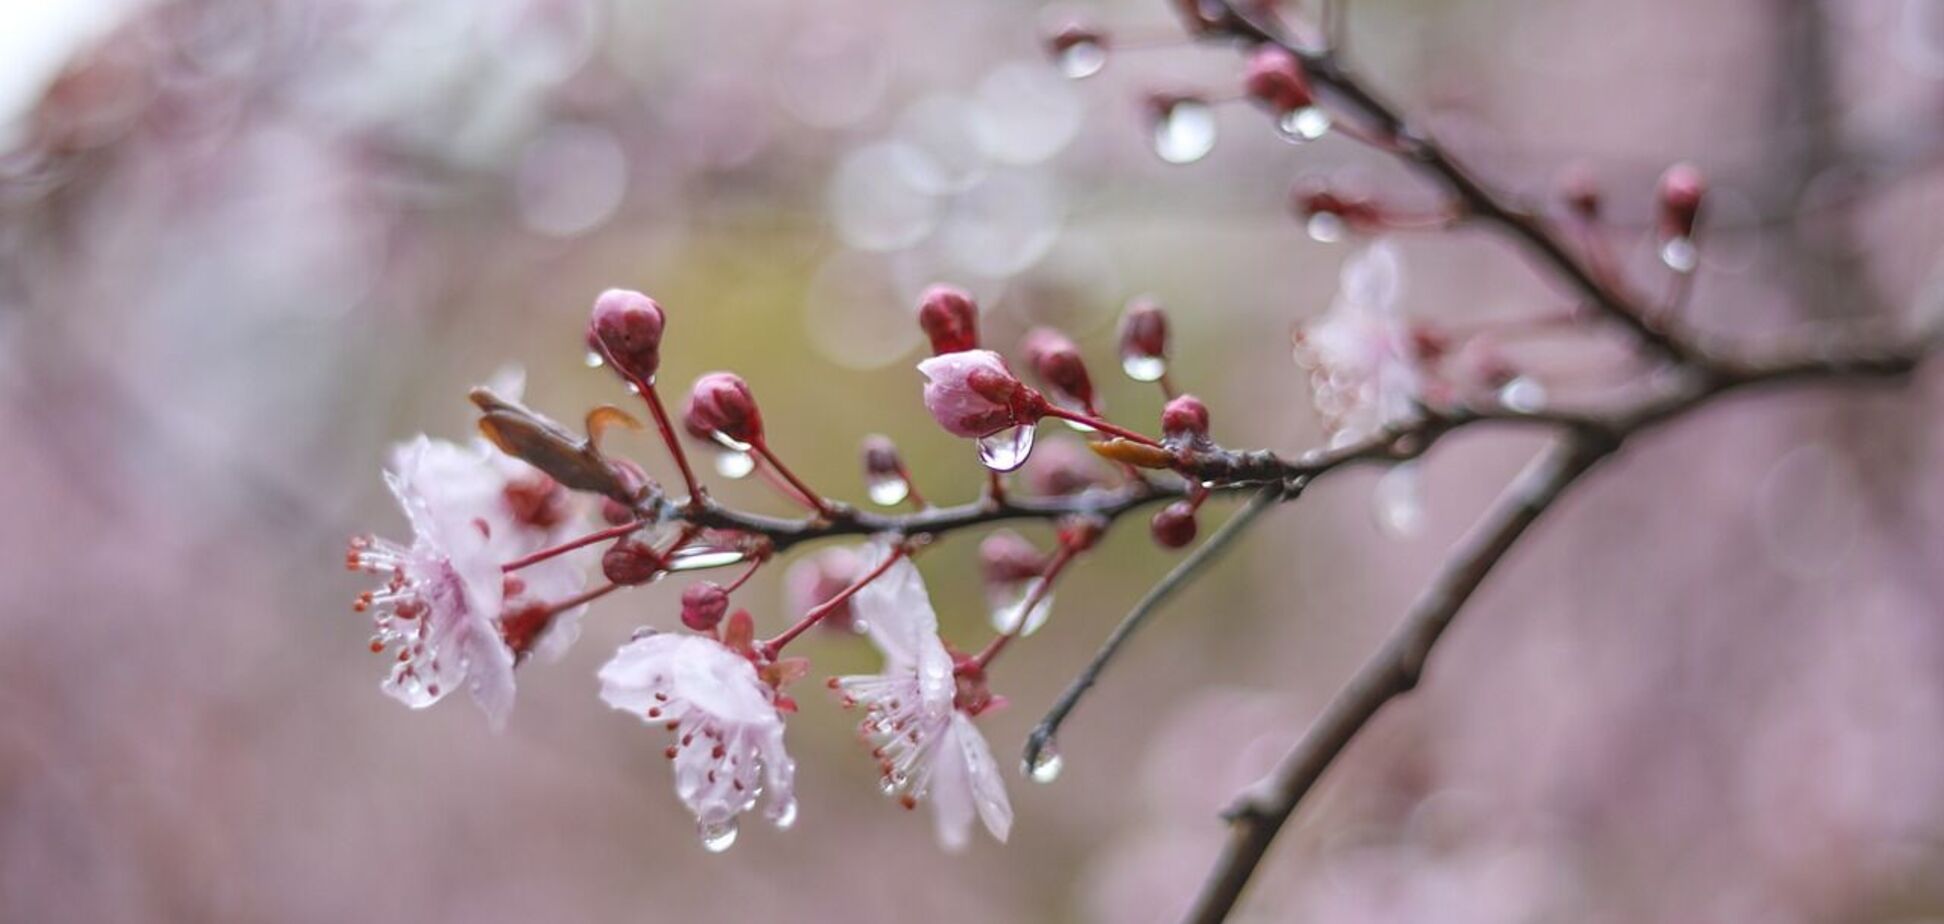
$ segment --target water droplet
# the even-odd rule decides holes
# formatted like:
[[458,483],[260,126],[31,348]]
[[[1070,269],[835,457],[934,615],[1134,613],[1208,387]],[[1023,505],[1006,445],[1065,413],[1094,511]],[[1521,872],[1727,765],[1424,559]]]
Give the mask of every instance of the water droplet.
[[1101,71],[1106,63],[1107,57],[1106,51],[1099,43],[1091,41],[1078,41],[1068,46],[1058,54],[1056,64],[1062,75],[1070,79],[1083,79]]
[[1660,259],[1669,268],[1678,273],[1692,272],[1698,266],[1698,249],[1691,238],[1684,235],[1667,239],[1660,248]]
[[1217,126],[1214,110],[1207,103],[1196,99],[1181,99],[1173,102],[1154,119],[1152,143],[1156,152],[1164,161],[1175,164],[1193,163],[1205,157],[1215,146]]
[[869,477],[867,484],[867,493],[872,502],[882,506],[894,506],[904,501],[909,495],[909,484],[904,478],[894,474]]
[[867,634],[870,630],[869,623],[865,620],[859,618],[853,617],[851,624],[851,628],[853,632],[859,635]]
[[1042,594],[1030,613],[1024,611],[1024,605],[1043,579],[1036,578],[1023,584],[1016,595],[1002,601],[991,612],[991,622],[995,631],[1005,634],[1031,635],[1044,625],[1048,619],[1053,602],[1053,593],[1047,592]]
[[1423,502],[1418,467],[1415,463],[1401,463],[1394,466],[1380,478],[1373,492],[1373,510],[1379,526],[1391,538],[1407,538],[1417,535],[1421,530],[1423,519]]
[[605,360],[600,352],[594,350],[590,350],[585,354],[584,361],[587,368],[594,369],[598,369],[605,365]]
[[1049,739],[1045,742],[1034,756],[1031,763],[1024,768],[1024,772],[1033,782],[1043,784],[1054,782],[1063,770],[1063,759],[1053,741]]
[[782,830],[790,829],[795,824],[798,814],[798,802],[793,798],[772,806],[769,810],[769,817],[775,827]]
[[711,431],[711,437],[718,445],[727,450],[735,452],[747,452],[752,448],[750,444],[736,440],[719,431]]
[[1034,446],[1035,424],[1023,424],[981,437],[978,441],[980,461],[989,469],[999,472],[1010,472],[1024,464]]
[[1166,372],[1166,360],[1160,357],[1131,354],[1123,357],[1122,368],[1125,374],[1131,379],[1142,382],[1154,382],[1162,378]]
[[698,829],[703,847],[711,853],[721,853],[729,849],[736,841],[739,831],[736,820],[732,819],[726,822],[715,824],[699,824]]
[[1332,119],[1328,112],[1317,106],[1309,106],[1293,110],[1283,116],[1278,123],[1279,130],[1286,140],[1297,143],[1313,141],[1323,137],[1332,128]]
[[1320,243],[1334,243],[1342,240],[1347,229],[1342,217],[1333,212],[1317,212],[1309,216],[1306,225],[1306,231],[1311,238]]
[[727,566],[743,561],[745,557],[744,552],[733,549],[724,549],[706,546],[690,546],[674,551],[669,557],[668,571],[673,572],[696,570]]
[[756,463],[754,458],[749,452],[726,449],[717,453],[715,460],[715,469],[720,476],[733,480],[745,478],[754,471]]
[[1544,408],[1547,398],[1546,388],[1537,381],[1527,376],[1519,376],[1508,382],[1498,390],[1497,398],[1500,404],[1510,410],[1522,413],[1535,413]]

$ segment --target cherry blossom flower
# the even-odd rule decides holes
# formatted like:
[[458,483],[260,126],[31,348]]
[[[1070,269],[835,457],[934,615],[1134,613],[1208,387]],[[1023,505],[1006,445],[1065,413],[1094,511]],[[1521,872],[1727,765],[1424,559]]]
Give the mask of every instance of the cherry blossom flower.
[[954,435],[970,438],[983,437],[1009,427],[1034,423],[1044,413],[1045,399],[1035,390],[1022,383],[997,353],[986,350],[965,350],[930,357],[918,363],[918,370],[927,377],[922,396],[929,412],[942,427]]
[[1306,325],[1296,334],[1295,357],[1310,372],[1314,404],[1324,419],[1333,445],[1344,445],[1372,435],[1387,427],[1405,422],[1417,415],[1422,383],[1414,342],[1409,328],[1397,315],[1402,273],[1394,246],[1381,240],[1348,260],[1343,269],[1340,293],[1328,312]]
[[[866,714],[860,729],[880,763],[883,790],[911,809],[922,799],[932,803],[941,845],[952,851],[967,845],[975,816],[999,842],[1007,839],[1013,815],[1000,772],[985,740],[973,722],[970,709],[990,706],[989,696],[961,697],[952,657],[938,637],[936,616],[919,572],[907,559],[901,559],[852,598],[852,606],[886,660],[882,674],[836,677],[832,682],[847,706],[862,705]],[[866,569],[874,568],[890,550],[875,543],[864,553]]]
[[759,796],[767,793],[766,815],[779,829],[792,826],[798,809],[793,790],[795,764],[784,748],[784,724],[773,689],[763,681],[751,660],[709,636],[655,632],[623,645],[599,671],[602,699],[614,708],[632,713],[648,724],[662,725],[678,738],[665,752],[674,767],[676,793],[695,816],[704,845],[713,852],[727,849],[736,838],[738,816],[754,806]]

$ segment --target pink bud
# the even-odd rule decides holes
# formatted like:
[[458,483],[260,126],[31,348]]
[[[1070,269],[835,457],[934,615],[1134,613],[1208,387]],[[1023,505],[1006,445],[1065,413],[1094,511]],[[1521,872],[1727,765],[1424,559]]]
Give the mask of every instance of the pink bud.
[[1048,563],[1048,557],[1027,540],[1012,530],[1000,529],[982,539],[979,549],[981,572],[986,584],[1009,585],[1037,577],[1043,573]]
[[727,613],[730,601],[726,589],[713,582],[703,581],[691,585],[682,593],[681,621],[689,628],[701,632],[713,631]]
[[1194,396],[1185,394],[1172,399],[1165,405],[1161,417],[1161,423],[1164,436],[1170,443],[1179,442],[1196,443],[1207,439],[1209,432],[1209,413],[1205,404]]
[[1661,178],[1658,193],[1661,231],[1665,237],[1691,237],[1706,190],[1706,181],[1700,170],[1691,164],[1678,163],[1668,168]]
[[1050,389],[1086,408],[1093,408],[1094,392],[1090,377],[1078,349],[1068,337],[1053,328],[1041,327],[1028,332],[1022,344],[1022,349],[1038,378]]
[[1036,449],[1021,472],[1028,490],[1033,494],[1041,496],[1063,496],[1075,494],[1108,484],[1109,480],[1100,457],[1073,439],[1049,439]]
[[902,477],[903,466],[896,447],[888,437],[874,434],[865,438],[862,449],[863,464],[867,476],[876,477]]
[[[785,574],[784,582],[786,602],[795,613],[802,614],[826,603],[854,584],[865,573],[858,556],[848,548],[832,546],[799,560]],[[854,621],[849,599],[827,613],[819,625],[827,628],[850,630]]]
[[1038,392],[1018,380],[997,353],[983,350],[967,350],[938,355],[919,362],[918,370],[927,377],[923,395],[928,411],[941,426],[954,435],[970,438],[982,437],[1010,427],[1036,422],[1045,413],[1046,401]]
[[1123,359],[1132,357],[1158,359],[1166,359],[1169,337],[1169,326],[1165,310],[1153,299],[1142,297],[1130,301],[1121,322],[1120,331],[1120,350]]
[[665,313],[654,300],[637,291],[610,288],[599,296],[593,306],[588,329],[589,344],[605,355],[624,376],[652,381],[659,366],[659,352],[665,325]]
[[1312,106],[1313,99],[1309,85],[1299,60],[1285,49],[1272,45],[1265,45],[1249,59],[1244,83],[1247,94],[1255,101],[1277,114],[1285,114]]
[[647,543],[631,539],[622,539],[604,551],[601,562],[604,577],[614,583],[624,585],[638,585],[648,582],[663,570],[665,563],[655,549]]
[[683,426],[692,434],[720,435],[738,443],[753,444],[761,441],[763,433],[760,413],[746,382],[733,373],[715,372],[700,376],[693,386],[683,413]]
[[1198,530],[1195,509],[1187,501],[1177,501],[1166,506],[1153,517],[1150,524],[1151,535],[1160,546],[1171,549],[1184,547],[1194,540]]
[[931,342],[934,355],[977,349],[979,345],[978,330],[978,307],[969,292],[949,285],[938,284],[932,286],[922,295],[919,310],[919,323]]

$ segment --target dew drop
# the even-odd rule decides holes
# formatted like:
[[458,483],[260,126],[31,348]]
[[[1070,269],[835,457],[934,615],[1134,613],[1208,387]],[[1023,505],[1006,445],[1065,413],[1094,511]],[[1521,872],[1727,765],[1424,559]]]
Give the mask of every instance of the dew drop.
[[1408,538],[1419,534],[1423,521],[1423,507],[1421,483],[1417,464],[1402,463],[1394,466],[1380,478],[1373,492],[1373,511],[1380,529],[1391,538]]
[[1024,464],[1034,446],[1035,424],[1023,424],[980,437],[978,441],[979,456],[981,463],[991,470],[999,472],[1010,472]]
[[1131,354],[1122,358],[1122,369],[1129,378],[1141,382],[1154,382],[1162,378],[1166,372],[1166,361],[1162,357]]
[[715,824],[699,824],[698,829],[703,847],[711,853],[721,853],[729,849],[736,841],[739,831],[737,822],[732,819],[726,822]]
[[1334,212],[1319,212],[1310,215],[1306,223],[1306,231],[1311,238],[1320,243],[1334,243],[1343,239],[1346,229],[1343,219]]
[[1543,385],[1528,376],[1518,376],[1501,387],[1497,394],[1498,402],[1509,410],[1521,413],[1534,413],[1543,409],[1547,400],[1547,394]]
[[1165,161],[1175,164],[1189,164],[1204,158],[1214,148],[1217,132],[1214,110],[1206,103],[1195,99],[1176,100],[1162,111],[1154,121],[1152,142],[1156,153]]
[[904,478],[894,474],[869,477],[867,485],[867,493],[872,502],[881,506],[894,506],[904,501],[910,495],[909,484]]
[[1670,269],[1678,273],[1692,272],[1698,266],[1698,250],[1690,236],[1676,236],[1664,241],[1660,249],[1660,259]]
[[1086,41],[1078,41],[1068,46],[1058,54],[1056,61],[1057,66],[1062,75],[1070,79],[1083,79],[1098,73],[1103,69],[1107,59],[1106,51],[1098,42]]
[[598,369],[605,365],[605,359],[599,351],[593,350],[588,350],[584,357],[584,362],[587,368],[594,369]]
[[1317,106],[1308,106],[1293,110],[1281,117],[1278,123],[1278,129],[1285,139],[1295,143],[1302,143],[1316,140],[1326,135],[1332,126],[1332,119],[1328,112]]
[[1063,759],[1051,739],[1045,742],[1034,756],[1031,763],[1024,768],[1025,775],[1035,783],[1046,784],[1054,782],[1059,776],[1063,768]]
[[746,477],[753,472],[756,464],[753,456],[748,452],[729,449],[725,449],[718,452],[715,459],[715,469],[720,476],[734,480]]
[[699,570],[730,565],[744,560],[745,556],[742,551],[733,549],[724,549],[705,546],[691,546],[674,551],[669,557],[669,564],[666,570],[673,572]]
[[769,817],[774,826],[781,830],[788,830],[796,823],[798,812],[798,801],[792,798],[775,805],[769,809]]

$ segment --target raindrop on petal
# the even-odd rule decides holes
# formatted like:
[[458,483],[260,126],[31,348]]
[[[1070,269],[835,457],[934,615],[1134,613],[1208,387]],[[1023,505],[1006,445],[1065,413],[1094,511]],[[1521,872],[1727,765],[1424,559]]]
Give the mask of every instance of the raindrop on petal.
[[729,849],[735,842],[739,832],[737,822],[732,819],[726,822],[715,824],[699,824],[698,829],[702,844],[707,851],[714,853],[721,853]]
[[1188,164],[1202,159],[1214,148],[1217,132],[1217,125],[1213,109],[1205,102],[1194,99],[1175,100],[1158,114],[1154,121],[1152,142],[1156,153],[1165,161],[1175,164]]
[[718,452],[715,459],[715,469],[722,477],[730,479],[742,479],[753,472],[756,462],[749,452],[730,449],[725,449]]
[[1692,271],[1698,266],[1698,250],[1691,237],[1679,236],[1667,239],[1660,248],[1660,259],[1669,268],[1678,273],[1687,273]]
[[1142,382],[1154,382],[1162,378],[1166,372],[1166,360],[1161,357],[1133,354],[1123,357],[1122,370],[1131,379]]
[[904,478],[895,474],[870,477],[867,484],[867,493],[872,502],[881,506],[894,506],[904,501],[909,495],[909,484]]
[[1023,768],[1025,773],[1033,782],[1045,784],[1055,781],[1063,770],[1063,759],[1053,741],[1050,739],[1045,741],[1029,765]]
[[1278,123],[1278,129],[1285,139],[1297,143],[1313,141],[1323,137],[1332,128],[1332,119],[1328,112],[1317,106],[1309,106],[1293,110],[1281,117]]
[[1035,424],[1023,424],[1014,427],[994,432],[978,439],[979,456],[981,463],[991,470],[999,472],[1010,472],[1022,466],[1032,450],[1035,434]]

